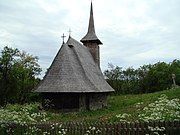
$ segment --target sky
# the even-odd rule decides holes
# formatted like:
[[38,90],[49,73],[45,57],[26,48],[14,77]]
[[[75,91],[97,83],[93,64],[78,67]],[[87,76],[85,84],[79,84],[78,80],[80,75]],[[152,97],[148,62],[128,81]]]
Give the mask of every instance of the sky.
[[[101,67],[102,71],[108,69],[108,63],[121,67],[125,69],[129,67],[137,68],[145,64],[154,64],[158,62],[164,62],[168,63],[173,61],[175,59],[180,59],[180,0],[93,0],[93,5],[94,19],[96,34],[103,43],[100,47],[100,51]],[[67,41],[69,34],[69,29],[71,29],[71,37],[79,41],[87,33],[90,10],[90,0],[0,0],[0,51],[6,46],[25,51],[30,54],[39,58],[39,63],[43,70],[41,76],[44,76],[44,73],[51,64],[62,44],[62,37],[63,32],[66,36],[65,41]]]

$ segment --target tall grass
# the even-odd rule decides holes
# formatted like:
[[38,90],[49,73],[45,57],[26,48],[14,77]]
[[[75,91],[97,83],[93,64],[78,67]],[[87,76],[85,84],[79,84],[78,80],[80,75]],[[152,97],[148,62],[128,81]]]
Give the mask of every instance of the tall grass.
[[[57,112],[43,111],[38,109],[38,104],[41,104],[39,103],[35,103],[23,105],[15,104],[17,105],[9,105],[5,107],[7,108],[0,108],[0,121],[7,121],[22,122],[26,121],[27,122],[37,122],[42,120],[46,121],[55,122],[59,122],[74,121],[72,122],[81,121],[98,121],[107,122],[112,121],[116,121],[117,115],[120,119],[122,117],[126,117],[129,115],[132,117],[128,117],[128,121],[136,121],[140,110],[152,103],[158,100],[161,95],[164,94],[169,98],[165,101],[176,98],[180,99],[180,88],[175,88],[177,89],[171,89],[153,93],[147,94],[131,95],[109,96],[108,99],[108,106],[105,108],[99,110],[93,111],[78,112],[68,113]],[[138,103],[142,104],[141,105],[140,108],[136,108]]]
[[120,114],[125,113],[131,114],[132,117],[131,117],[130,121],[134,121],[138,118],[136,118],[138,111],[136,107],[136,104],[142,102],[143,102],[142,108],[143,107],[157,100],[160,96],[160,95],[164,94],[169,98],[167,99],[180,98],[180,88],[175,88],[177,89],[170,89],[159,92],[151,93],[147,94],[131,95],[110,96],[108,98],[108,107],[106,108],[94,111],[81,112],[71,113],[53,113],[49,112],[50,120],[53,121],[96,121],[112,121],[116,115]]

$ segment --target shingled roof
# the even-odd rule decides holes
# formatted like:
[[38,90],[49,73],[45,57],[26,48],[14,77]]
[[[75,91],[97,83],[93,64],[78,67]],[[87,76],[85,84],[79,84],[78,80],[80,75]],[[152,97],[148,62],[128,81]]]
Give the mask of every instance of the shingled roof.
[[65,93],[63,92],[70,93],[87,93],[106,92],[110,92],[114,91],[105,80],[100,69],[95,63],[92,56],[87,48],[77,41],[71,37],[70,36],[67,42],[68,43],[63,43],[60,49],[50,67],[46,75],[35,91],[38,92],[56,92]]
[[102,44],[102,43],[98,38],[96,35],[95,30],[94,24],[93,11],[92,3],[91,1],[90,15],[89,22],[88,31],[86,35],[80,40],[82,43],[90,41],[94,41],[98,43],[98,44]]

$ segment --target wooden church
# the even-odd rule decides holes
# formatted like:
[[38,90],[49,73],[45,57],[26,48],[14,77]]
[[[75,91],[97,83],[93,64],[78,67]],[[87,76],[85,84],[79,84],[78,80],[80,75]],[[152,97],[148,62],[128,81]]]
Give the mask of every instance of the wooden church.
[[42,81],[37,87],[34,91],[41,93],[42,97],[42,105],[46,110],[47,105],[46,101],[50,101],[51,107],[52,109],[64,111],[75,111],[94,110],[102,108],[107,106],[107,98],[108,94],[114,91],[104,78],[102,73],[100,69],[100,64],[99,47],[102,43],[96,35],[95,30],[94,23],[92,1],[91,3],[90,14],[88,31],[86,35],[80,40],[83,44],[74,39],[70,35],[67,42],[62,44],[60,49],[54,59],[48,71]]

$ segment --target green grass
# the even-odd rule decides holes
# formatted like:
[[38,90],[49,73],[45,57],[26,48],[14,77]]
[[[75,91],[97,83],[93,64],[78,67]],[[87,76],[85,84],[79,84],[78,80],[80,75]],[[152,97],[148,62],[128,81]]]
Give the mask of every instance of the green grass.
[[109,96],[108,99],[108,107],[106,108],[95,111],[80,112],[72,113],[54,113],[48,112],[48,113],[50,117],[50,121],[56,122],[60,122],[73,121],[73,122],[78,121],[113,121],[116,115],[121,113],[127,113],[132,115],[130,121],[132,121],[136,120],[137,109],[136,110],[135,104],[142,102],[144,103],[144,106],[157,100],[160,95],[165,94],[167,95],[169,99],[178,98],[180,98],[180,88],[175,88],[177,89],[172,89],[166,90],[159,92],[152,93],[148,94],[130,95],[113,96]]

